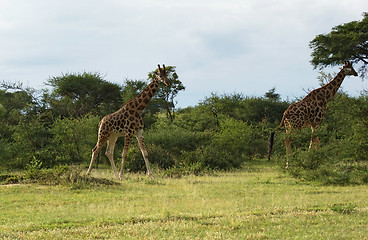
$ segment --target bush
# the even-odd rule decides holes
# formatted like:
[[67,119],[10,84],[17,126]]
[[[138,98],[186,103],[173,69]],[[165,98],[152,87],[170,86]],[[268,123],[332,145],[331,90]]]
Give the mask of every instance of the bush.
[[35,158],[39,159],[42,161],[47,162],[52,156],[50,152],[50,140],[51,138],[47,128],[46,129],[44,123],[39,117],[34,119],[29,119],[29,121],[20,121],[18,124],[9,126],[11,130],[12,134],[5,147],[4,151],[2,158],[6,157],[8,159],[2,159],[4,165],[9,168],[25,168],[27,164]]
[[[253,156],[262,154],[265,149],[266,141],[257,128],[242,121],[229,118],[224,118],[220,123],[220,130],[215,132],[199,132],[191,131],[175,125],[169,125],[161,124],[149,130],[145,135],[145,141],[149,156],[150,163],[155,164],[162,169],[181,169],[188,172],[196,172],[207,169],[227,170],[234,168],[239,168],[244,161],[250,160]],[[145,171],[145,166],[144,161],[138,146],[134,142],[129,151],[126,168],[132,171]]]
[[290,173],[296,177],[302,178],[311,181],[316,181],[325,184],[334,184],[338,185],[355,184],[367,183],[368,175],[368,164],[363,162],[358,161],[354,158],[344,157],[344,154],[339,152],[342,148],[337,147],[333,148],[330,146],[325,146],[317,150],[305,151],[297,151],[292,155],[292,159],[290,162]]
[[[181,157],[184,153],[193,151],[209,140],[208,134],[190,131],[174,125],[161,125],[149,130],[145,134],[145,141],[148,154],[149,162],[156,165],[162,169],[167,169],[179,166],[181,166]],[[136,141],[132,141],[129,151],[125,167],[131,171],[145,171],[145,164],[140,150]]]
[[62,119],[60,118],[55,121],[50,130],[53,135],[52,149],[53,151],[53,158],[50,159],[47,165],[49,167],[60,164],[89,162],[91,155],[91,149],[95,146],[97,139],[97,130],[99,118],[91,115],[87,115],[80,118],[68,118]]
[[162,124],[155,127],[146,132],[145,135],[146,142],[147,142],[153,145],[159,146],[163,149],[168,150],[171,154],[178,155],[182,153],[180,152],[187,151],[192,151],[204,144],[210,140],[210,135],[202,132],[192,131],[186,129],[181,127],[176,126],[172,124],[168,125],[169,124]]
[[228,154],[238,161],[246,161],[251,159],[255,156],[263,155],[266,151],[267,141],[263,133],[262,129],[246,122],[239,120],[232,119],[227,117],[220,121],[220,130],[212,136],[211,141],[211,145],[215,148],[219,149],[220,151],[224,151],[224,154]]
[[0,183],[3,184],[15,184],[20,182],[21,181],[21,177],[17,175],[13,174],[0,174]]
[[110,180],[91,177],[87,175],[82,173],[85,169],[75,166],[59,165],[52,168],[42,168],[42,162],[37,160],[33,160],[30,164],[27,165],[27,170],[22,174],[0,174],[0,183],[3,184],[26,183],[37,183],[45,185],[64,185],[69,187],[73,189],[81,189],[99,186],[114,185],[118,185],[120,184]]

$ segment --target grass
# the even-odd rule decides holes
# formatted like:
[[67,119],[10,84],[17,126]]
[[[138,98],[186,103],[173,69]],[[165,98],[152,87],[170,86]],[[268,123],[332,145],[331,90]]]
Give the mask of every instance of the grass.
[[[368,189],[367,185],[349,186],[326,186],[295,180],[275,167],[263,162],[256,162],[245,166],[241,171],[221,173],[205,176],[187,176],[180,178],[166,178],[158,176],[153,180],[143,175],[135,174],[128,174],[125,180],[115,185],[96,185],[86,188],[74,188],[62,185],[50,186],[35,184],[17,184],[0,186],[0,239],[7,239],[368,239]],[[94,170],[93,178],[109,178],[113,175],[107,170]]]

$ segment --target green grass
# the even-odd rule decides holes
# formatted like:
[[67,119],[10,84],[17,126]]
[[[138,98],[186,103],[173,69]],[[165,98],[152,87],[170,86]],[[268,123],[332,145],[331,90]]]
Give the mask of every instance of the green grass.
[[[243,170],[239,171],[202,176],[187,176],[176,179],[157,176],[153,181],[144,175],[128,174],[125,180],[116,185],[100,185],[84,188],[77,188],[63,185],[49,186],[34,184],[17,184],[0,186],[0,239],[7,239],[368,239],[368,189],[367,185],[351,186],[324,186],[313,183],[299,182],[272,166],[261,162],[245,166]],[[111,179],[112,174],[106,170],[94,170],[93,177]]]

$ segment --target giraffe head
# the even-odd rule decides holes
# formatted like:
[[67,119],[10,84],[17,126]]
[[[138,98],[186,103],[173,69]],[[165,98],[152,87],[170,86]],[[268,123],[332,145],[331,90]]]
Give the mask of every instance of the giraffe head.
[[163,63],[163,68],[160,67],[160,65],[158,65],[158,72],[156,77],[159,81],[164,83],[167,86],[171,85],[170,84],[167,78],[167,75],[165,66]]
[[357,72],[353,69],[352,63],[348,62],[350,61],[346,61],[345,60],[344,65],[341,69],[344,73],[345,75],[349,75],[358,76]]

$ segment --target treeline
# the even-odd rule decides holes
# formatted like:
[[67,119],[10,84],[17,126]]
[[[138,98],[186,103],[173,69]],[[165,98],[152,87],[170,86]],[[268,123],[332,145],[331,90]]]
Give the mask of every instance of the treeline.
[[[175,106],[175,97],[184,87],[179,80],[174,67],[170,67],[170,80],[174,84],[169,88],[162,88],[144,112],[145,132],[145,140],[149,154],[150,163],[171,176],[188,173],[197,174],[210,170],[227,170],[241,167],[244,162],[265,158],[269,133],[279,124],[283,113],[291,102],[281,100],[273,88],[262,96],[250,97],[237,93],[220,95],[216,94],[206,97],[195,106],[177,110]],[[2,170],[23,169],[33,164],[47,168],[68,164],[88,165],[91,157],[91,150],[96,143],[98,123],[103,116],[117,110],[128,100],[137,95],[148,82],[127,80],[122,86],[105,81],[100,74],[83,73],[81,74],[67,74],[49,79],[47,83],[51,88],[38,91],[28,88],[23,88],[21,84],[2,83],[0,94],[0,166]],[[332,183],[357,183],[368,182],[368,104],[367,94],[363,93],[358,97],[351,97],[343,93],[338,93],[334,101],[328,104],[325,121],[318,132],[321,142],[321,150],[307,152],[310,136],[310,128],[295,134],[293,144],[294,150],[290,170],[293,176]],[[133,140],[128,157],[126,167],[128,171],[145,171],[145,165],[137,145]],[[272,161],[278,162],[283,167],[285,163],[284,131],[276,134]],[[120,162],[123,138],[119,138],[115,150],[115,159]],[[107,158],[100,153],[99,164],[108,164]],[[151,72],[149,79],[154,76]]]

